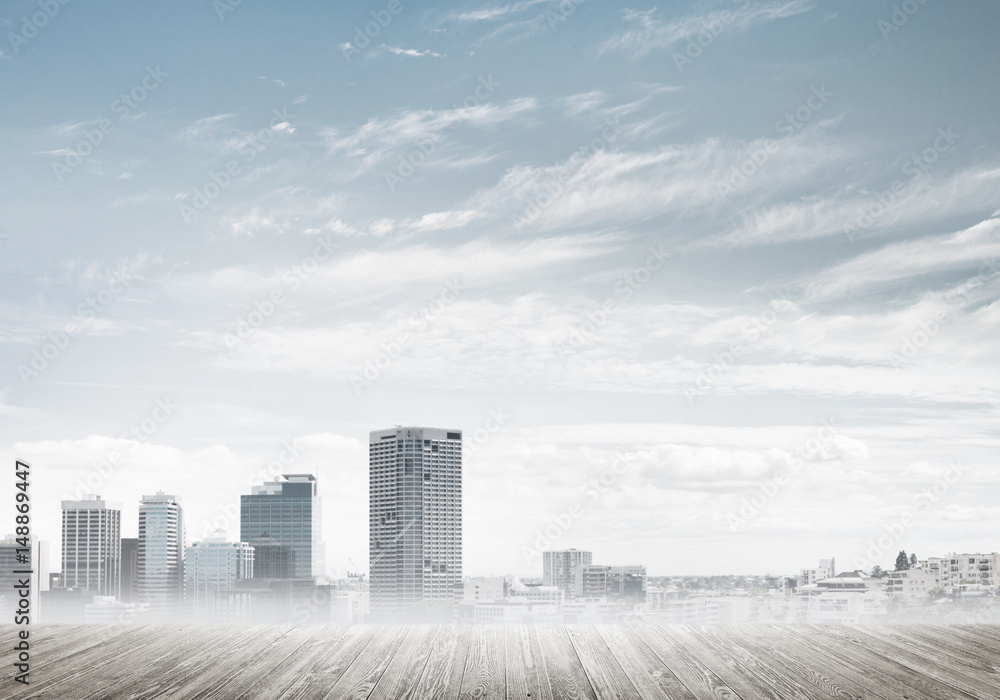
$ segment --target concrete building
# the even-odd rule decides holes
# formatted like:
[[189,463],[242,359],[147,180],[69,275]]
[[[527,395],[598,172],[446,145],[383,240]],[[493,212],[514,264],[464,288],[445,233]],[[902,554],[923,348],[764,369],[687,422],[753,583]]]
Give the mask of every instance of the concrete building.
[[325,574],[325,544],[322,540],[322,505],[315,476],[311,474],[285,474],[282,481],[269,482],[253,487],[250,495],[241,495],[240,540],[255,548],[255,577],[262,578],[314,579]]
[[543,552],[543,586],[555,586],[563,591],[567,599],[572,598],[575,593],[576,577],[576,571],[580,566],[592,564],[592,552],[573,549],[550,551]]
[[797,620],[812,624],[855,624],[875,621],[886,614],[888,599],[885,592],[886,580],[870,577],[858,572],[845,572],[834,577],[820,580],[815,583],[797,587],[796,594],[801,604],[797,612]]
[[180,611],[183,598],[184,572],[184,534],[183,509],[177,496],[159,493],[141,497],[139,512],[139,534],[137,548],[137,584],[138,602],[147,609],[151,617],[160,620],[174,620]]
[[577,567],[576,571],[574,591],[577,598],[605,598],[610,601],[624,601],[634,605],[644,603],[646,598],[646,570],[644,566],[633,565],[625,566],[610,566],[589,564]]
[[835,577],[837,575],[834,558],[819,560],[819,566],[812,569],[802,569],[797,579],[797,586],[805,586],[812,585],[821,580]]
[[95,495],[80,500],[62,501],[62,531],[61,584],[63,588],[86,589],[93,595],[120,597],[120,531],[121,507],[119,503],[106,501]]
[[188,613],[198,620],[219,618],[218,612],[220,593],[235,589],[237,580],[254,578],[254,548],[245,542],[229,542],[225,532],[219,529],[207,540],[194,543],[185,550],[185,605]]
[[495,602],[505,600],[508,596],[508,585],[505,579],[501,577],[479,577],[465,580],[463,602]]
[[910,599],[925,599],[932,590],[940,588],[940,573],[927,568],[918,567],[912,569],[892,572],[886,577],[885,594],[891,597],[900,597]]
[[968,590],[976,585],[989,589],[995,589],[1000,588],[1000,554],[996,553],[985,554],[979,553],[953,553],[946,558],[948,570],[944,570],[945,565],[942,561],[942,585],[951,595],[961,589]]
[[377,621],[451,620],[456,590],[462,586],[462,433],[458,430],[408,426],[372,431],[370,435],[369,529],[370,595],[372,618]]

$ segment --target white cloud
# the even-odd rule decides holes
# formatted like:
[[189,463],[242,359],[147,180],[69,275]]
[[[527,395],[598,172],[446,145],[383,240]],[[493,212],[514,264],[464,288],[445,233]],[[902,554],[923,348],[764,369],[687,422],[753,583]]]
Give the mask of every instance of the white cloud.
[[624,51],[638,57],[654,49],[668,49],[683,41],[689,40],[706,33],[713,37],[730,30],[743,30],[768,21],[790,17],[809,10],[813,6],[811,0],[791,0],[777,2],[755,3],[733,9],[718,10],[702,15],[691,15],[669,21],[658,19],[656,7],[647,11],[625,10],[624,20],[635,27],[608,40],[602,46],[602,51]]

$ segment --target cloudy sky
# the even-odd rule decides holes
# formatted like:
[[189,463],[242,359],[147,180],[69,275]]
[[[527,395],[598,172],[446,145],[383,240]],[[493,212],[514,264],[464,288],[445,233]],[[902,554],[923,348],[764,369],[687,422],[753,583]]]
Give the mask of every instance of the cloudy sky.
[[[465,572],[540,574],[539,548],[586,547],[604,564],[644,563],[651,574],[794,572],[824,557],[889,565],[900,547],[922,556],[999,549],[1000,159],[998,2],[754,0],[641,3],[593,0],[297,2],[67,3],[45,17],[35,2],[11,0],[0,13],[0,286],[0,455],[11,470],[16,456],[33,464],[34,529],[59,552],[59,500],[92,491],[123,503],[123,534],[135,536],[139,496],[163,489],[185,499],[189,543],[219,524],[238,534],[231,508],[264,473],[319,471],[330,574],[341,574],[367,562],[367,431],[403,423],[465,430]],[[5,532],[13,530],[11,477],[0,484]]]

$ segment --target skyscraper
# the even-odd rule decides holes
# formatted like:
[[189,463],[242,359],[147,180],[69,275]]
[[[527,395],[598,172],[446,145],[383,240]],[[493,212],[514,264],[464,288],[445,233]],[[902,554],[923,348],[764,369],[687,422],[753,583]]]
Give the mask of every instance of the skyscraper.
[[576,571],[578,567],[592,564],[592,552],[573,549],[568,550],[548,551],[543,552],[543,586],[556,586],[563,591],[567,599],[572,598],[575,594]]
[[159,492],[155,495],[141,497],[139,513],[139,529],[137,563],[138,603],[148,605],[148,610],[153,616],[162,618],[178,611],[183,594],[184,570],[184,540],[183,509],[177,497]]
[[374,617],[381,620],[414,620],[440,618],[449,615],[456,585],[462,583],[462,431],[420,427],[397,427],[370,432],[370,540],[369,553],[371,610]]
[[246,543],[227,541],[226,532],[220,529],[205,541],[196,542],[186,549],[185,566],[185,603],[189,611],[199,620],[216,618],[221,602],[219,594],[235,589],[236,581],[253,577],[254,565],[254,548]]
[[119,503],[105,501],[94,494],[81,500],[62,501],[62,588],[86,589],[94,595],[120,597],[120,530],[121,508]]
[[322,540],[321,517],[321,504],[315,476],[308,474],[283,474],[284,481],[266,482],[259,486],[253,486],[251,495],[241,495],[241,517],[240,540],[255,547],[255,578],[278,578],[309,579],[325,574],[325,545]]

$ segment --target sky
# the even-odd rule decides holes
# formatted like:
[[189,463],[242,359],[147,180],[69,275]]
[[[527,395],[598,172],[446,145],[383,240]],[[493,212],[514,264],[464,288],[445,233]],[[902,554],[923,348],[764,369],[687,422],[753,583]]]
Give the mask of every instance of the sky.
[[[122,536],[136,536],[139,498],[161,490],[183,498],[189,544],[222,527],[238,538],[234,507],[252,484],[281,473],[318,473],[330,576],[367,568],[367,434],[394,425],[436,426],[464,431],[464,573],[539,576],[544,548],[590,549],[597,564],[645,564],[650,575],[794,573],[832,555],[841,570],[891,564],[900,548],[922,557],[1000,549],[998,322],[1000,318],[1000,50],[996,1],[754,0],[643,3],[587,0],[317,2],[12,2],[0,11],[0,456],[31,463],[32,531],[52,543],[52,569],[59,570],[60,501],[93,492],[122,504]],[[13,482],[0,484],[3,531],[13,533]]]

